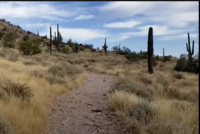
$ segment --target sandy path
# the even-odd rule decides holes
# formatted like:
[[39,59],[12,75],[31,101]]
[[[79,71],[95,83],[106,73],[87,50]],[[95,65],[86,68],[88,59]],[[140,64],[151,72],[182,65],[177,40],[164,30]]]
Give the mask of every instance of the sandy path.
[[51,110],[49,114],[50,118],[50,125],[47,131],[47,134],[126,134],[126,132],[115,113],[110,110],[109,107],[107,94],[110,89],[111,84],[115,81],[114,77],[103,74],[97,74],[89,72],[88,71],[88,75],[82,86],[78,89],[70,91],[69,92],[58,97],[53,101]]

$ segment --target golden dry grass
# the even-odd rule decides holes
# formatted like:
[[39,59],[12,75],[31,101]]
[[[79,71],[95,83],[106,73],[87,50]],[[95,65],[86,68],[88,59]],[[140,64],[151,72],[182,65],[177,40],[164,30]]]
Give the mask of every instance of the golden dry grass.
[[[25,103],[16,97],[11,97],[8,103],[6,104],[0,101],[0,110],[0,115],[10,122],[13,127],[13,130],[18,134],[25,134],[34,133],[43,134],[48,122],[47,114],[49,101],[54,96],[63,93],[69,89],[72,89],[79,85],[84,79],[84,73],[77,76],[76,79],[62,67],[62,65],[66,66],[70,63],[72,66],[77,64],[85,66],[88,69],[98,73],[103,73],[111,75],[115,75],[119,78],[113,87],[113,91],[109,98],[111,106],[126,123],[129,131],[133,133],[144,134],[196,134],[199,128],[198,116],[199,109],[198,105],[199,93],[199,76],[194,74],[171,71],[176,63],[176,59],[165,63],[158,61],[158,65],[154,69],[154,75],[147,74],[147,62],[144,60],[133,63],[128,62],[123,56],[117,55],[110,53],[106,56],[98,52],[82,51],[78,53],[64,54],[54,52],[51,57],[48,53],[44,53],[33,56],[22,56],[18,53],[15,54],[19,55],[17,61],[8,61],[7,57],[1,56],[0,63],[0,74],[7,77],[13,81],[22,83],[28,83],[34,95],[30,102]],[[61,81],[65,80],[68,81],[67,84],[63,83],[54,83],[52,86],[48,79]],[[66,73],[66,77],[62,77],[61,73],[55,69],[59,68]],[[47,71],[59,73],[57,75],[45,75]],[[0,55],[5,55],[2,50]],[[59,66],[54,64],[59,62]],[[76,69],[72,72],[76,73]]]
[[[199,123],[198,119],[199,115],[199,76],[195,74],[190,73],[180,72],[173,71],[173,68],[176,64],[176,59],[172,59],[171,61],[164,63],[158,60],[158,64],[154,68],[154,74],[152,75],[147,72],[147,60],[142,60],[137,62],[131,63],[127,61],[124,57],[110,53],[106,56],[96,54],[93,61],[87,60],[83,63],[85,67],[89,69],[98,73],[103,73],[111,75],[115,75],[118,77],[118,81],[113,86],[113,91],[110,95],[109,100],[110,100],[111,108],[115,110],[120,117],[126,122],[127,128],[131,133],[142,134],[197,134],[199,129]],[[92,56],[92,54],[88,54],[87,57],[88,58]]]
[[[76,88],[81,84],[85,77],[85,73],[73,72],[78,74],[77,75],[73,74],[73,78],[71,78],[72,74],[68,73],[63,79],[67,81],[67,84],[56,84],[51,85],[45,77],[36,77],[36,71],[44,75],[48,75],[48,69],[52,67],[52,66],[58,59],[54,56],[48,56],[48,54],[41,54],[41,61],[35,61],[39,64],[24,65],[24,61],[33,59],[33,61],[39,57],[36,56],[28,57],[20,57],[18,61],[13,62],[8,60],[5,58],[0,58],[0,73],[1,77],[0,82],[4,82],[2,78],[5,77],[13,82],[17,82],[21,84],[27,83],[31,90],[34,95],[29,101],[24,101],[14,96],[8,96],[9,101],[5,102],[0,97],[0,117],[2,117],[6,120],[11,124],[12,128],[5,128],[9,125],[4,125],[5,129],[12,129],[15,134],[44,134],[48,123],[48,113],[49,105],[51,98],[57,95],[64,93],[69,90]],[[43,61],[48,62],[48,66],[42,66]],[[0,92],[3,91],[2,87],[4,83],[0,87]],[[61,63],[64,61],[58,61]],[[63,66],[67,68],[67,65]],[[2,124],[0,122],[0,127]],[[34,71],[34,76],[33,74]]]
[[[118,115],[126,122],[128,130],[133,133],[144,134],[197,134],[199,129],[199,76],[195,74],[189,73],[185,73],[172,71],[175,62],[173,61],[166,63],[159,62],[158,65],[154,69],[154,74],[152,75],[147,73],[147,67],[146,62],[142,61],[140,63],[126,64],[124,69],[125,70],[118,74],[119,80],[113,86],[113,92],[109,98],[112,109],[113,108],[117,111]],[[165,64],[164,65],[160,67],[161,64]]]

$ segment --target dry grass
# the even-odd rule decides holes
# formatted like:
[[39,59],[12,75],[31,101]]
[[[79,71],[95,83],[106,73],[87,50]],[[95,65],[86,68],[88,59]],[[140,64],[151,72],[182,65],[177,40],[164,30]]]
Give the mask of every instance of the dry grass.
[[1,117],[0,118],[0,134],[13,134],[13,129],[10,123],[11,122],[9,122],[5,119]]
[[[52,97],[63,93],[71,89],[77,88],[82,82],[85,76],[85,73],[83,73],[71,65],[69,64],[63,64],[62,68],[65,68],[64,72],[65,72],[64,76],[61,80],[68,82],[65,84],[60,84],[58,83],[50,84],[46,78],[50,74],[49,72],[53,67],[54,62],[57,61],[57,58],[48,56],[44,54],[42,58],[45,57],[44,59],[34,61],[34,56],[32,60],[28,57],[19,57],[20,60],[13,62],[6,60],[8,59],[0,58],[0,72],[1,76],[0,91],[0,117],[3,117],[3,119],[0,119],[0,133],[6,134],[10,134],[12,130],[16,134],[44,134],[46,127],[48,123],[48,116],[49,103]],[[39,63],[33,66],[28,66],[24,65],[24,59],[30,59],[29,61],[37,62]],[[46,60],[50,64],[47,66],[42,66],[42,61]],[[29,101],[23,100],[29,98]],[[69,70],[72,69],[72,71]]]
[[[54,52],[51,57],[48,53],[44,53],[33,56],[23,56],[19,57],[21,53],[14,53],[18,59],[15,63],[7,60],[8,55],[4,51],[0,51],[0,74],[6,77],[13,82],[22,84],[27,83],[34,95],[29,102],[22,100],[15,96],[8,96],[9,101],[5,102],[0,100],[0,117],[4,117],[11,124],[12,128],[16,134],[33,134],[31,133],[43,134],[48,121],[47,115],[49,102],[52,97],[63,93],[78,86],[84,78],[84,74],[77,69],[74,65],[83,65],[88,69],[98,73],[103,73],[118,76],[119,80],[113,86],[113,92],[111,93],[109,98],[112,109],[117,111],[118,115],[127,123],[127,129],[131,132],[135,134],[194,134],[198,133],[199,127],[198,117],[199,107],[199,76],[194,74],[177,72],[172,71],[172,70],[176,63],[176,59],[166,63],[158,61],[158,65],[154,69],[155,73],[152,75],[148,74],[147,69],[147,62],[144,60],[133,63],[128,62],[124,57],[110,53],[106,56],[96,52],[87,52],[87,50],[79,53],[63,54]],[[0,97],[4,94],[0,91]]]
[[[199,130],[199,88],[199,76],[195,74],[178,72],[171,71],[175,62],[173,61],[169,62],[165,67],[161,61],[154,69],[155,73],[151,75],[147,73],[147,68],[146,61],[140,61],[139,63],[129,64],[124,64],[124,67],[121,72],[117,75],[119,78],[117,82],[113,85],[112,92],[109,97],[110,103],[112,108],[116,110],[119,116],[126,122],[128,131],[134,134],[197,134]],[[103,73],[107,73],[106,71]]]

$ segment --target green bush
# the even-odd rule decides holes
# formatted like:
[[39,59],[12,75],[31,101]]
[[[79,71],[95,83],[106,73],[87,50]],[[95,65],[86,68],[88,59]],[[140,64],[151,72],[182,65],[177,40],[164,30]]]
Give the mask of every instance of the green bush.
[[42,51],[40,47],[40,40],[36,39],[34,39],[32,40],[24,41],[19,43],[20,47],[20,49],[24,54],[25,55],[31,55],[41,53]]
[[31,34],[31,32],[29,31],[27,31],[27,34]]
[[174,70],[179,71],[183,71],[185,65],[187,60],[185,59],[187,58],[182,57],[178,59],[177,62],[176,67],[175,65]]
[[198,72],[197,69],[198,71],[198,66],[196,65],[200,62],[198,61],[200,60],[192,58],[191,60],[188,60],[184,57],[180,57],[177,62],[176,67],[175,65],[174,70],[178,71],[189,72],[196,72],[194,73]]
[[62,51],[64,53],[69,53],[70,52],[70,48],[68,47],[64,47]]
[[82,51],[86,50],[85,49],[83,46],[79,46],[79,50]]
[[170,56],[164,56],[164,61],[170,61],[172,57]]
[[8,30],[5,26],[2,30],[3,31],[7,31]]
[[158,63],[158,59],[157,61],[156,57],[153,57],[153,66],[156,66]]
[[135,52],[133,52],[130,54],[125,55],[126,59],[130,60],[128,61],[137,62],[139,59],[139,55]]
[[0,41],[3,37],[4,33],[1,29],[0,32]]
[[7,33],[4,37],[3,39],[4,43],[3,41],[3,46],[6,47],[14,48],[15,46],[15,44],[13,42],[13,34],[11,33]]
[[26,41],[30,39],[29,35],[25,35],[23,38],[23,41]]

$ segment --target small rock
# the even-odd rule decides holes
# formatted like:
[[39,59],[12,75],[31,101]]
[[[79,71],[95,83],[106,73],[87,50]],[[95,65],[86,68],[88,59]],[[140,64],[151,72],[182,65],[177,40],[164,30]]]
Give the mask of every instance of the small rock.
[[97,109],[95,110],[91,110],[91,112],[101,112],[101,110]]

